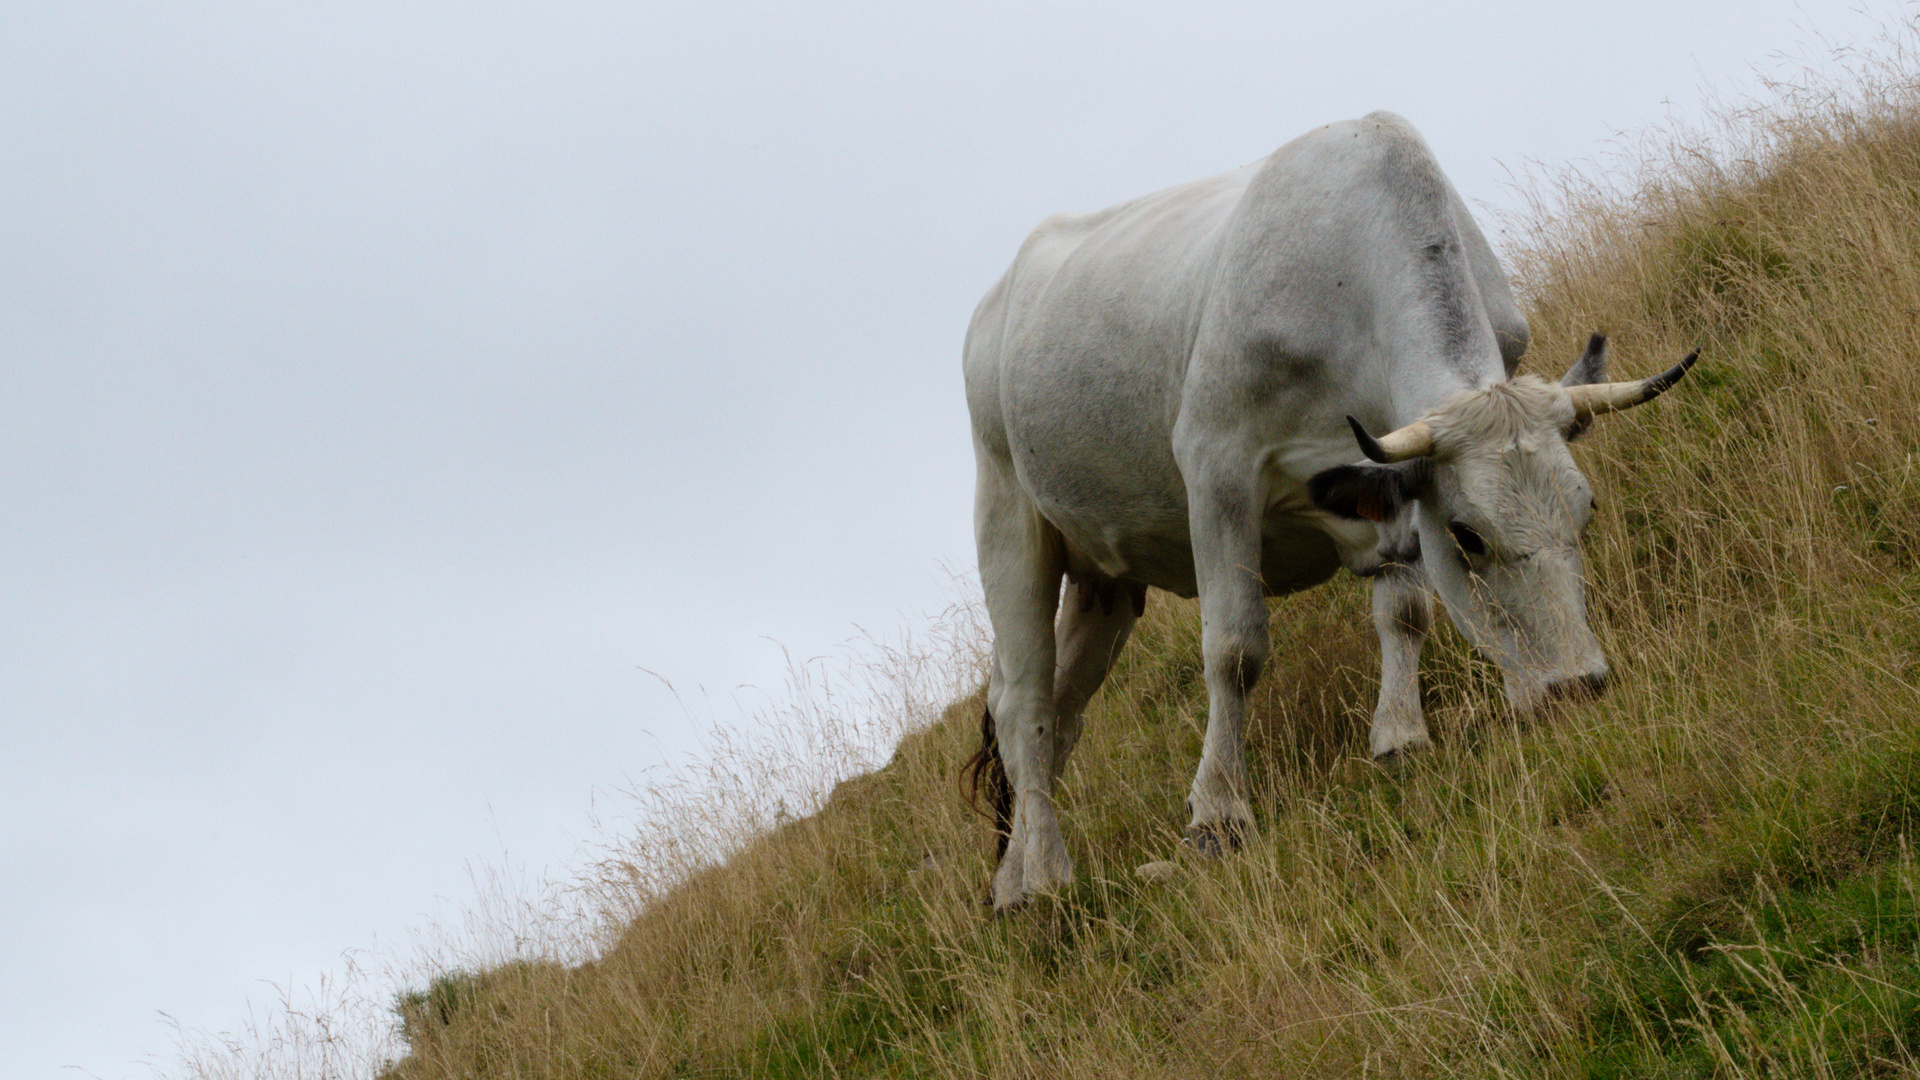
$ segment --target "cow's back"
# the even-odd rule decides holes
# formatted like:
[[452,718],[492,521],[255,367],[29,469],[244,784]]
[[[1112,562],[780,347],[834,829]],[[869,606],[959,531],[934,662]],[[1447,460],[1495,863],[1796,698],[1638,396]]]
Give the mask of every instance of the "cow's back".
[[[1249,390],[1271,403],[1271,419],[1331,434],[1345,449],[1345,414],[1390,429],[1418,414],[1461,381],[1482,386],[1508,378],[1527,344],[1527,327],[1492,250],[1422,138],[1405,120],[1388,112],[1317,128],[1279,149],[1264,162],[1243,193],[1220,245],[1221,271],[1194,352],[1230,377],[1225,404],[1233,410]],[[1191,413],[1199,381],[1189,378],[1184,405]]]

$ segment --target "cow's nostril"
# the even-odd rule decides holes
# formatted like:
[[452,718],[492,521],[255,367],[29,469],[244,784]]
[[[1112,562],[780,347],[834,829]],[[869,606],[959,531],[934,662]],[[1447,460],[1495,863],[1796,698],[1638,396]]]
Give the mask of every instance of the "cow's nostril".
[[1606,672],[1597,672],[1557,681],[1549,685],[1546,696],[1548,700],[1578,700],[1598,697],[1606,690],[1608,679]]

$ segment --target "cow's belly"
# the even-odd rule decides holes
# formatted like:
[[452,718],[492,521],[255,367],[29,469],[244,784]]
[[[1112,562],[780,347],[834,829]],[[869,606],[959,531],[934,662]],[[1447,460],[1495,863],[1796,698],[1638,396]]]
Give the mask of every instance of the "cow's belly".
[[[1105,577],[1140,582],[1190,599],[1198,593],[1192,545],[1183,507],[1163,507],[1151,522],[1143,514],[1125,523],[1056,507],[1043,508],[1066,542],[1069,569],[1076,574],[1091,571]],[[1337,543],[1313,522],[1290,515],[1273,515],[1263,522],[1261,572],[1267,595],[1278,596],[1305,589],[1328,580],[1342,565]]]
[[1067,549],[1069,570],[1077,574],[1090,570],[1104,577],[1143,583],[1184,596],[1195,596],[1193,561],[1184,501],[1149,495],[1102,504],[1106,512],[1086,510],[1069,502],[1035,493],[1043,514],[1059,530]]
[[1278,596],[1308,588],[1328,580],[1343,565],[1334,539],[1311,522],[1289,515],[1283,517],[1271,515],[1263,525],[1261,572],[1268,596]]

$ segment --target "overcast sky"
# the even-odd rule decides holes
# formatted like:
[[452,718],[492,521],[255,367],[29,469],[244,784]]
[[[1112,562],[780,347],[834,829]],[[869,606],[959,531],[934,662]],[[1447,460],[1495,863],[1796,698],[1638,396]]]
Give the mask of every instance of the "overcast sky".
[[161,1012],[193,1028],[229,1029],[277,983],[307,985],[348,950],[401,940],[443,899],[463,905],[471,865],[567,866],[610,790],[692,748],[683,711],[649,669],[724,721],[782,683],[783,653],[826,655],[857,633],[908,629],[954,595],[946,569],[971,567],[971,464],[958,366],[965,320],[1035,222],[1245,164],[1317,124],[1387,107],[1412,119],[1468,200],[1515,207],[1510,172],[1604,155],[1616,133],[1697,114],[1703,89],[1739,93],[1790,55],[1866,40],[1909,6],[1716,1],[1247,4],[235,3],[0,3],[0,886],[0,1075],[140,1076],[172,1046]]

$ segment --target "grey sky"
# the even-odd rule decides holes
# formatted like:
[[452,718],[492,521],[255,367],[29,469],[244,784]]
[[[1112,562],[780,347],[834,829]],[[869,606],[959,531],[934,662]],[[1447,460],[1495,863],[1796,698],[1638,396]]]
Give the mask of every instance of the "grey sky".
[[564,864],[587,831],[589,797],[691,747],[678,705],[641,667],[707,692],[724,720],[736,685],[780,686],[783,642],[801,657],[830,651],[861,627],[884,634],[947,602],[946,566],[969,566],[971,473],[957,358],[967,315],[1034,223],[1246,163],[1318,123],[1388,107],[1413,120],[1467,198],[1509,206],[1508,169],[1599,155],[1613,133],[1696,112],[1701,88],[1749,89],[1774,52],[1863,39],[1910,7],[1731,2],[1396,4],[222,4],[59,1],[0,8],[0,571],[0,1074],[41,1077],[68,1065],[116,1078],[169,1047],[161,1010],[194,1027],[231,1027],[267,979],[308,983],[345,949],[403,937],[442,896],[463,901],[469,863]]

